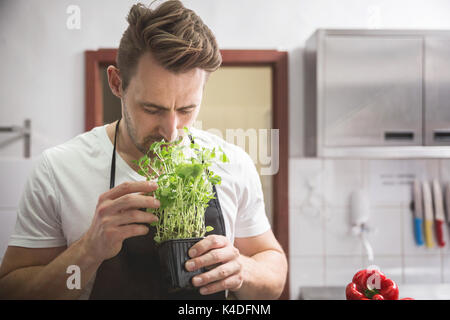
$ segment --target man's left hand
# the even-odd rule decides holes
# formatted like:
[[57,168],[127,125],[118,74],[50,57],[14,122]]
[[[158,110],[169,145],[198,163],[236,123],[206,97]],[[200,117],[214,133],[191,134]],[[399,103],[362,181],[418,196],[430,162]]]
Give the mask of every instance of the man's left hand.
[[213,268],[193,278],[192,282],[195,287],[201,287],[200,294],[210,294],[225,290],[236,291],[240,289],[243,283],[242,265],[239,258],[240,256],[239,250],[233,246],[227,238],[221,235],[210,235],[192,246],[188,253],[191,259],[186,262],[185,267],[187,271],[194,271],[203,267],[209,268]]

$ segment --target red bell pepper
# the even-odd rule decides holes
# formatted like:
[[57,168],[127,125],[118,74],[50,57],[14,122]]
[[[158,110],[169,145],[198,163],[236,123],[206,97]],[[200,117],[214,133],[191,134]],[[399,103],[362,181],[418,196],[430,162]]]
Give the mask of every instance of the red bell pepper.
[[381,271],[374,269],[365,269],[357,272],[354,276],[351,283],[348,284],[346,288],[346,294],[347,300],[398,300],[399,294],[399,290],[397,284],[392,280],[387,278]]

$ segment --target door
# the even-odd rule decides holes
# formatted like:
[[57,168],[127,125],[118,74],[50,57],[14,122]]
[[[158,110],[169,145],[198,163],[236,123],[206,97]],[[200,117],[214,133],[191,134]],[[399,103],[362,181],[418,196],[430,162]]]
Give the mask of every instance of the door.
[[261,179],[267,216],[272,225],[273,217],[272,199],[273,191],[273,177],[267,169],[272,167],[273,171],[277,171],[276,165],[273,160],[277,157],[273,154],[275,145],[270,143],[274,137],[272,129],[272,68],[268,66],[249,67],[241,66],[231,66],[220,68],[211,75],[205,88],[205,93],[201,109],[196,122],[196,127],[210,132],[219,136],[228,142],[238,145],[248,153],[254,162]]
[[325,38],[324,62],[323,71],[324,82],[322,123],[324,124],[324,146],[331,147],[374,146],[409,145],[422,145],[422,97],[423,41],[421,37],[402,37],[374,35],[368,36],[333,35]]

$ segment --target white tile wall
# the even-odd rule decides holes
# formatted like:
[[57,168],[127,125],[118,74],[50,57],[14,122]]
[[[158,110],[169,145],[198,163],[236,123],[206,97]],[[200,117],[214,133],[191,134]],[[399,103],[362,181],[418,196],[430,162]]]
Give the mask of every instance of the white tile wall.
[[314,215],[303,212],[300,208],[294,207],[290,209],[291,214],[289,226],[290,246],[290,254],[294,256],[323,256],[325,252],[323,219],[321,216],[321,212],[318,212]]
[[442,181],[446,182],[450,182],[450,160],[445,159],[441,159],[440,162],[440,169],[439,171]]
[[424,180],[424,179],[431,180],[435,178],[439,178],[439,160],[424,160],[420,159],[416,160],[367,160],[368,164],[365,174],[368,182],[368,188],[371,200],[373,206],[397,206],[410,203],[412,199],[412,193],[411,184],[415,179]]
[[315,208],[323,206],[322,196],[323,194],[323,161],[319,159],[302,159],[302,161],[289,161],[289,172],[294,172],[297,174],[290,176],[289,183],[289,190],[294,197],[290,197],[291,205],[294,207],[302,207],[304,210],[306,206],[310,211],[314,211]]
[[360,160],[333,160],[328,159],[323,160],[324,166],[323,184],[324,194],[326,200],[325,205],[333,207],[349,207],[349,196],[354,191],[363,188],[362,161]]
[[402,222],[402,210],[386,208],[373,208],[371,211],[371,215],[368,222],[370,227],[375,229],[368,234],[368,239],[373,248],[374,256],[376,257],[384,255],[395,255],[400,256],[402,253],[402,237],[403,233]]
[[443,257],[443,262],[442,266],[443,270],[443,281],[446,283],[450,283],[450,254],[444,254]]
[[308,256],[291,256],[289,263],[290,273],[290,283],[301,284],[294,287],[290,287],[291,291],[290,293],[291,299],[297,299],[299,296],[300,286],[325,286],[325,256]]
[[436,254],[416,255],[404,255],[404,275],[405,283],[411,284],[412,283],[430,284],[443,282],[443,274],[441,254],[437,253]]
[[342,209],[338,208],[333,208],[327,207],[328,217],[325,224],[325,237],[326,255],[356,255],[360,257],[362,256],[362,244],[358,237],[352,235],[350,225],[350,210],[347,208]]
[[354,274],[359,270],[363,269],[363,260],[361,255],[343,255],[339,256],[331,255],[327,255],[325,259],[326,270],[325,275],[325,282],[326,286],[346,286],[352,279]]
[[401,284],[428,283],[450,283],[450,226],[444,230],[447,245],[443,248],[435,248],[418,247],[415,242],[413,230],[413,218],[410,206],[412,199],[411,183],[415,178],[425,180],[439,179],[442,183],[450,181],[450,160],[427,159],[383,160],[290,158],[290,167],[290,278],[291,298],[296,299],[300,286],[319,286],[346,285],[358,270],[369,265],[366,254],[359,238],[350,234],[350,196],[353,191],[362,189],[366,190],[370,201],[370,216],[368,224],[373,231],[367,235],[374,251],[375,263],[389,277],[398,283],[401,291]]

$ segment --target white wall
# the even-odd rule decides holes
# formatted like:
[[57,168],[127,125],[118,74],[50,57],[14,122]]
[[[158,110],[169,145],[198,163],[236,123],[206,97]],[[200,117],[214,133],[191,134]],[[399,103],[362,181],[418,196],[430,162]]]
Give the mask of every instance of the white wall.
[[[184,5],[195,10],[216,34],[220,46],[224,49],[277,49],[289,51],[290,173],[291,196],[290,204],[291,228],[299,226],[302,231],[309,222],[311,236],[320,237],[310,246],[305,233],[297,232],[295,237],[291,238],[291,291],[294,297],[300,285],[314,284],[321,285],[346,283],[357,265],[361,265],[362,253],[345,247],[348,239],[343,241],[343,248],[331,252],[324,243],[329,241],[326,221],[312,220],[308,222],[301,219],[300,204],[294,201],[303,190],[295,187],[309,165],[334,168],[332,172],[344,180],[358,181],[367,174],[363,169],[355,175],[346,171],[356,163],[356,168],[366,161],[357,160],[353,163],[329,160],[303,160],[303,126],[298,124],[303,122],[303,62],[302,57],[304,42],[316,28],[366,28],[374,25],[385,28],[450,29],[450,2],[445,0],[343,0],[339,1],[329,0],[186,0]],[[63,142],[84,131],[84,50],[106,47],[117,47],[122,33],[126,26],[125,16],[133,1],[83,0],[35,0],[2,0],[0,4],[0,67],[2,71],[0,94],[2,100],[0,110],[0,126],[20,125],[26,117],[32,119],[32,155],[36,156],[49,147]],[[21,141],[1,146],[0,157],[13,162],[21,158],[23,145]],[[78,5],[81,10],[81,30],[69,30],[66,26],[68,5]],[[15,179],[15,171],[2,175],[0,189],[3,193]],[[345,205],[332,212],[337,225],[344,225]],[[406,252],[402,246],[400,259],[402,268],[398,280],[405,280]],[[441,256],[428,263],[436,263],[439,273],[439,281],[443,281],[444,260]],[[389,234],[394,241],[398,231],[408,227],[396,216],[398,224]],[[0,137],[0,146],[13,135],[3,133]],[[422,262],[412,256],[411,264],[421,269]],[[6,210],[6,206],[0,202],[0,215]],[[404,210],[399,213],[397,205],[395,215],[406,214]],[[326,190],[334,190],[329,183]],[[398,251],[388,251],[396,256]],[[1,230],[2,235],[9,231]],[[348,265],[352,268],[339,268]]]

